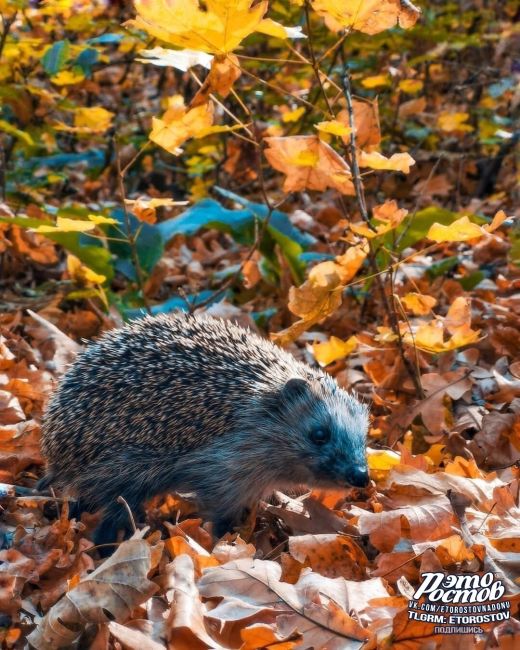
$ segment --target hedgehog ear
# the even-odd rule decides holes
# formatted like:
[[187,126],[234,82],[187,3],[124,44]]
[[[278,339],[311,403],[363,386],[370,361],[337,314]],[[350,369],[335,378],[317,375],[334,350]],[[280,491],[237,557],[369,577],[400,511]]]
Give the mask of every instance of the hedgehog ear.
[[282,397],[288,401],[293,401],[308,395],[310,388],[308,383],[305,379],[299,378],[292,378],[287,381],[283,387],[282,392]]

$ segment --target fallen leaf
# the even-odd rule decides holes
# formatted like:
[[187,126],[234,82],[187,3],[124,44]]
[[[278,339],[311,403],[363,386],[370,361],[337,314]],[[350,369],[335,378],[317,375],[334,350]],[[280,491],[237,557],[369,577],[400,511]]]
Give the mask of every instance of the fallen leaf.
[[152,556],[149,544],[139,539],[131,539],[121,544],[112,556],[105,561],[93,572],[84,578],[52,607],[34,630],[28,637],[29,642],[39,650],[51,650],[68,646],[79,637],[87,623],[107,623],[112,619],[116,621],[123,621],[127,619],[134,608],[149,598],[159,588],[147,579],[147,575],[151,568]]

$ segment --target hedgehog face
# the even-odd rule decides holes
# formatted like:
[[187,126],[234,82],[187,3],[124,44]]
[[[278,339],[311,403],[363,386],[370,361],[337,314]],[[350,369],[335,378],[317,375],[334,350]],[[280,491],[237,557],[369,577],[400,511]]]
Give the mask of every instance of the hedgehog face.
[[318,486],[347,485],[358,487],[366,487],[369,482],[366,454],[366,437],[368,426],[368,409],[354,397],[339,388],[333,379],[327,376],[320,376],[317,380],[290,379],[282,390],[282,407],[277,413],[278,426],[285,428],[284,451],[288,452],[293,462],[291,467],[287,467],[286,471],[294,477],[294,482],[300,482]]

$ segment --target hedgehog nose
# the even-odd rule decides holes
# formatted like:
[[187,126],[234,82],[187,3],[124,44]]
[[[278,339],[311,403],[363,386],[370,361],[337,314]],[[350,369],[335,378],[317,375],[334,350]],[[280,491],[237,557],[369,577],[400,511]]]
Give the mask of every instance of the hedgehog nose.
[[352,486],[360,488],[368,486],[369,482],[369,477],[368,470],[364,467],[353,467],[349,474],[349,482]]

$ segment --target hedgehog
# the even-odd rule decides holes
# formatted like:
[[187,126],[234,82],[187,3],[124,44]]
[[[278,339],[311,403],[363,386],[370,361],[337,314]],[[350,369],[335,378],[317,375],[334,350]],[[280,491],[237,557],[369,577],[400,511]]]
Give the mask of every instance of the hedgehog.
[[171,492],[195,494],[201,516],[212,522],[215,539],[242,522],[246,513],[275,490],[300,486],[318,487],[343,486],[367,487],[369,480],[365,449],[369,415],[367,406],[340,387],[332,376],[302,362],[268,340],[233,323],[203,315],[180,313],[147,317],[106,333],[83,350],[63,377],[44,414],[42,430],[42,451],[47,460],[47,473],[37,487],[42,490],[51,484],[76,499],[76,513],[104,511],[93,539],[97,545],[116,541],[121,530],[129,531],[129,516],[118,498],[122,496],[135,516],[144,516],[143,503],[155,496]]

